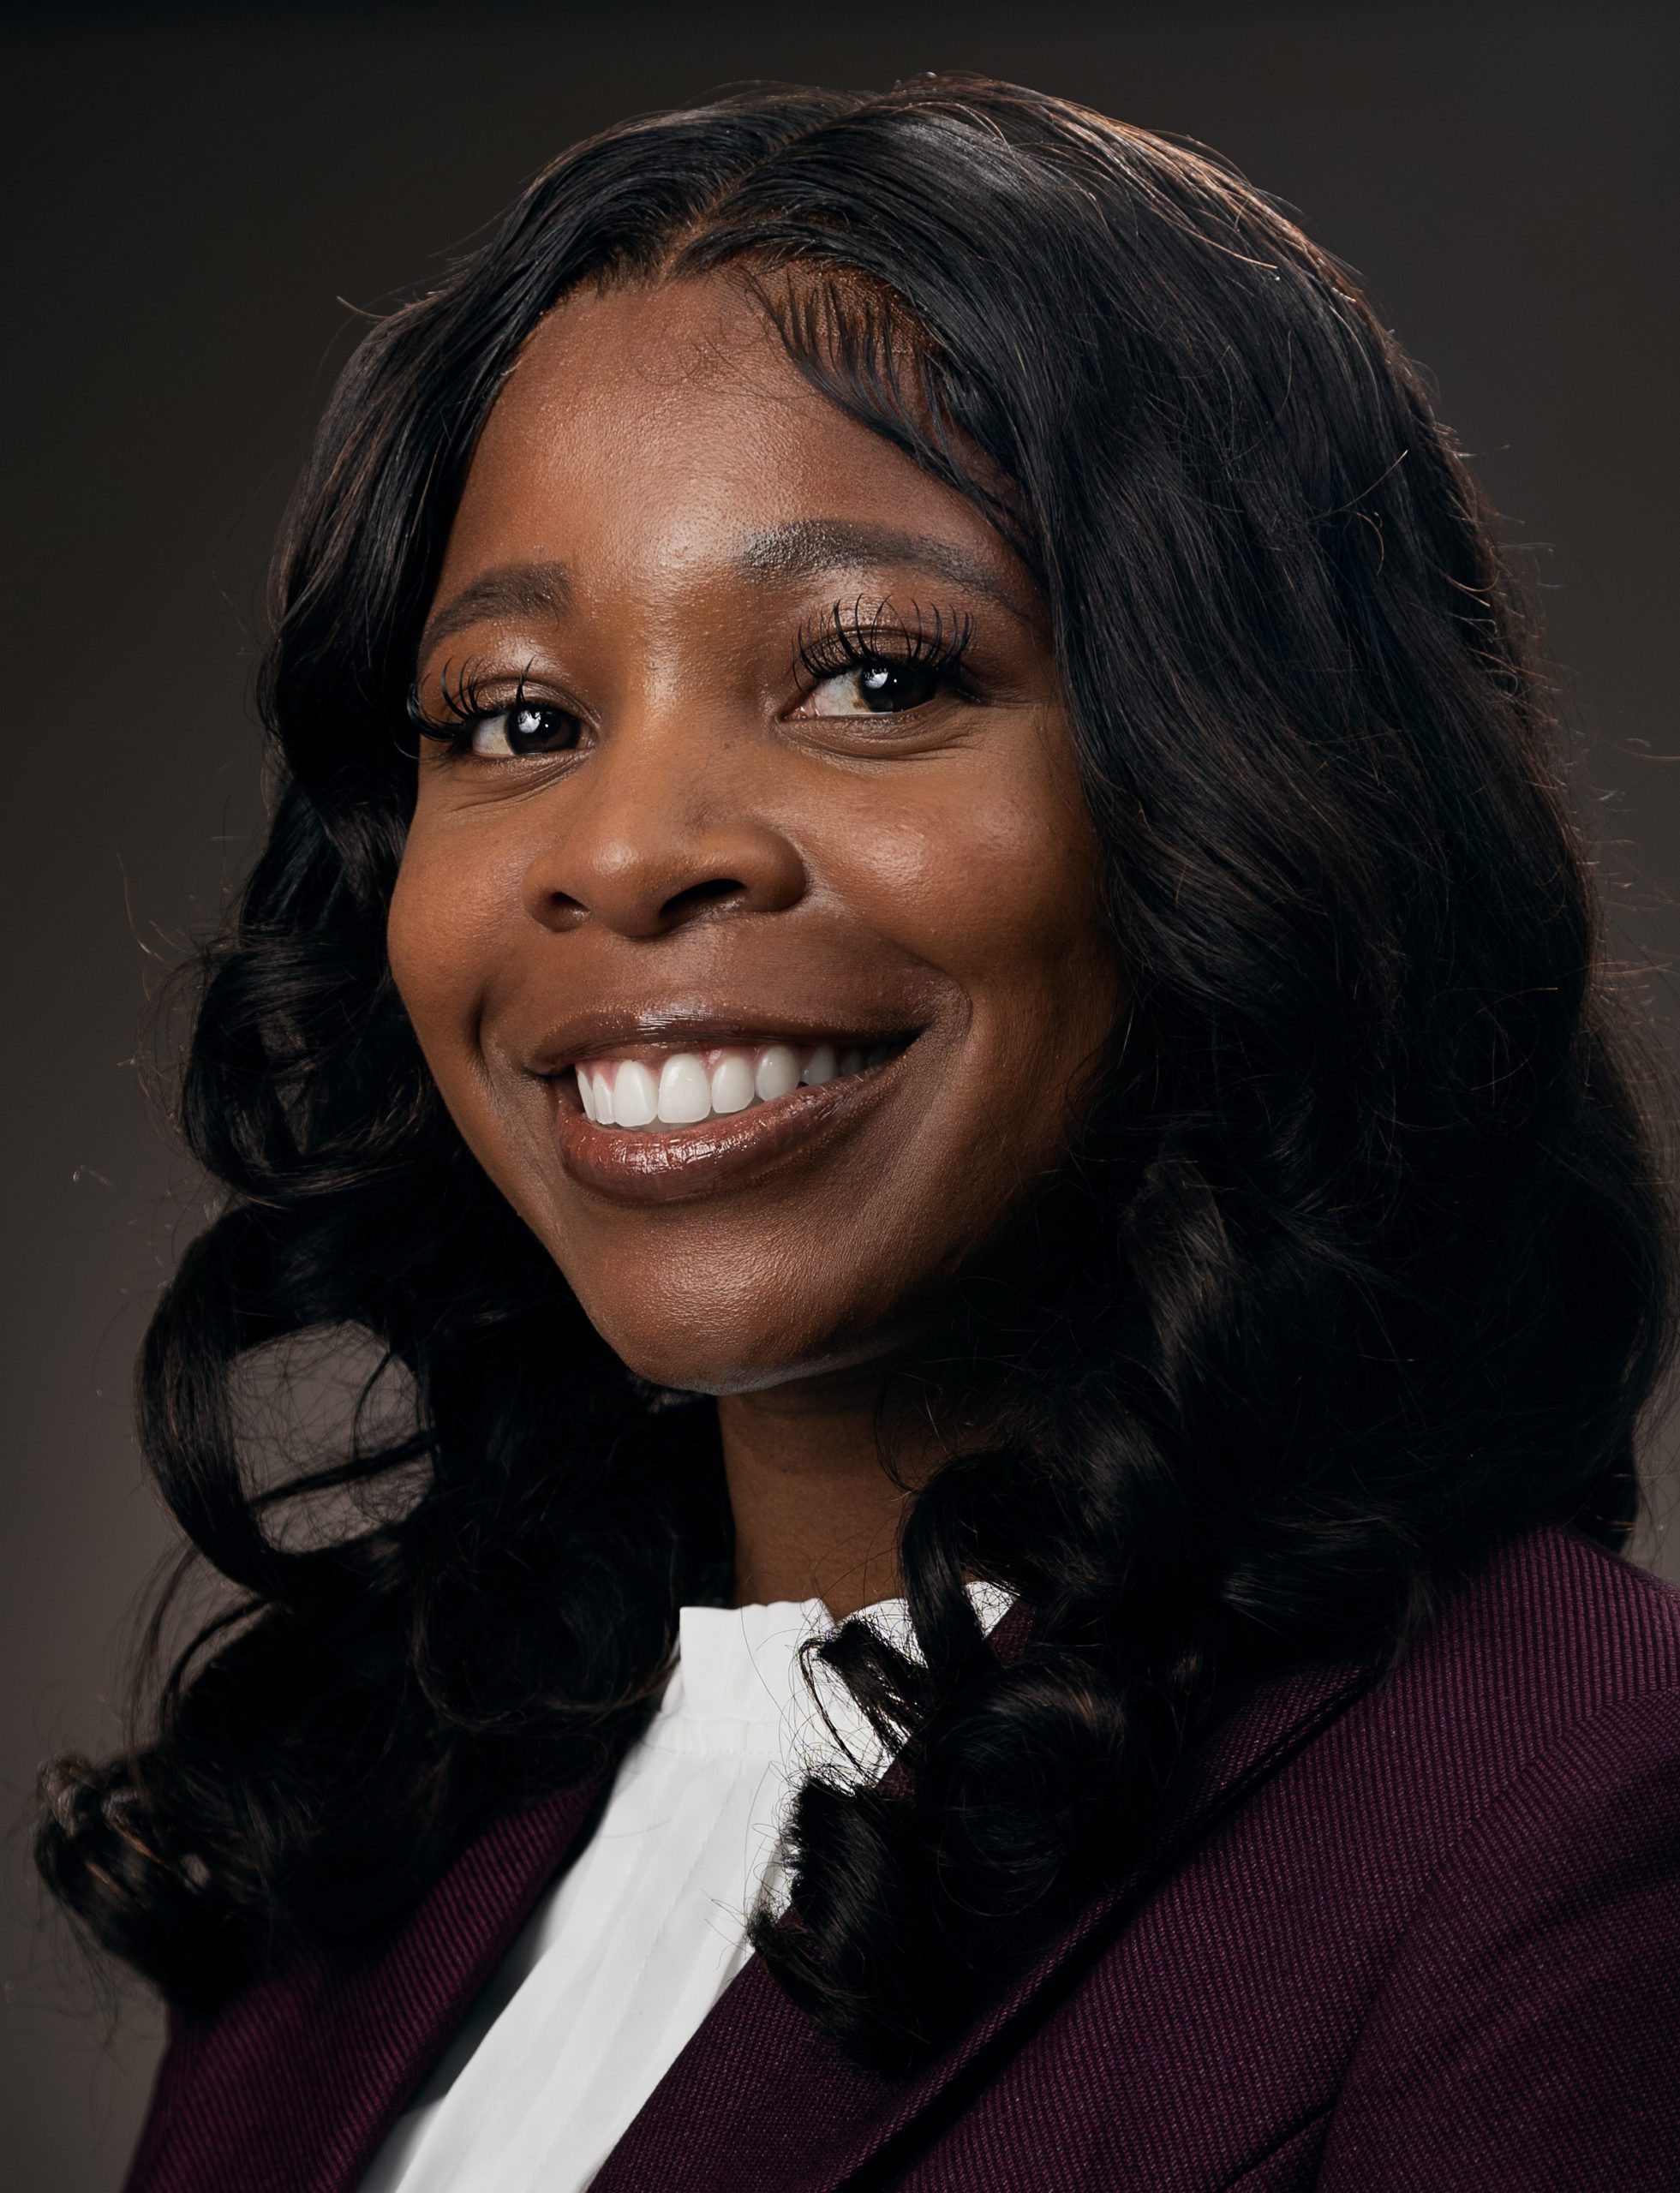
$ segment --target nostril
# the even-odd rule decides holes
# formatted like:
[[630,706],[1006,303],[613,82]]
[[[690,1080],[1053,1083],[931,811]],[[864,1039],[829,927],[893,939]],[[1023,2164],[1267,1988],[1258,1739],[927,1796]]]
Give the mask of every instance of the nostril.
[[711,905],[748,895],[746,885],[738,879],[719,877],[690,887],[666,899],[661,910],[662,919],[668,923],[676,923]]
[[539,919],[550,929],[558,931],[571,929],[588,918],[588,908],[577,898],[557,889],[546,893],[537,911]]

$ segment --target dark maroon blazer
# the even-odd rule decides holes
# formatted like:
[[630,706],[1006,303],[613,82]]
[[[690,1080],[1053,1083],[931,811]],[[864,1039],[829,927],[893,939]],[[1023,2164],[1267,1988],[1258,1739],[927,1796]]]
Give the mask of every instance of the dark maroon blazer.
[[[1268,1683],[1233,1715],[1195,1772],[1166,1855],[1094,1902],[931,2068],[900,2080],[849,2063],[780,1993],[756,1959],[733,1981],[602,2167],[595,2193],[829,2193],[844,2185],[926,2193],[1245,2192],[1412,2193],[1680,2189],[1680,1594],[1569,1533],[1545,1530],[1514,1543],[1451,1601],[1422,1646],[1395,1672],[1324,1665]],[[236,1997],[212,2019],[177,2017],[129,2193],[348,2193],[535,1904],[581,1842],[599,1784],[499,1823],[463,1854],[379,1956],[314,1958]]]

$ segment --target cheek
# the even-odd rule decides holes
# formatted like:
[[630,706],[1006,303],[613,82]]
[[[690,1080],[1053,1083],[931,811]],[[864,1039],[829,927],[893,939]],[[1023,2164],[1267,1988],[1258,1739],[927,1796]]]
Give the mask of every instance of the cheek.
[[475,1046],[475,1033],[485,996],[486,971],[497,965],[499,934],[505,925],[506,892],[517,890],[517,879],[498,873],[503,863],[484,858],[485,847],[473,847],[460,828],[429,821],[421,809],[410,828],[387,917],[387,951],[394,980],[423,1051],[452,1109]]
[[890,830],[873,834],[860,828],[855,841],[868,847],[869,888],[893,907],[889,924],[904,942],[954,982],[975,1017],[995,1028],[1025,1021],[1039,1024],[1072,1013],[1080,1024],[1069,1038],[1088,1036],[1090,1021],[1106,1022],[1116,1007],[1120,979],[1117,955],[1103,907],[1101,851],[1072,773],[1053,736],[1035,737],[1025,726],[1015,766],[978,768],[910,791],[898,806]]
[[450,815],[433,822],[419,816],[409,836],[387,917],[387,953],[396,986],[441,1100],[469,1150],[502,1193],[541,1232],[541,1210],[524,1192],[535,1168],[517,1108],[510,1107],[481,1050],[487,1013],[493,1017],[496,984],[511,979],[517,959],[517,918],[524,856],[517,845],[498,846],[494,832],[471,829],[472,818]]

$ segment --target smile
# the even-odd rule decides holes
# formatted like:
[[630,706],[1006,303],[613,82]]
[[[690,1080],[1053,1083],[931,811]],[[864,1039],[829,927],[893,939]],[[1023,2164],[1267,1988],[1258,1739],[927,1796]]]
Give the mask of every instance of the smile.
[[577,1182],[614,1199],[660,1204],[685,1201],[719,1192],[788,1165],[818,1158],[831,1144],[876,1108],[901,1079],[913,1037],[861,1042],[856,1034],[774,1036],[708,1042],[699,1030],[653,1043],[615,1037],[546,1072],[562,1162]]
[[890,1058],[895,1047],[776,1041],[639,1055],[613,1054],[579,1061],[573,1069],[579,1101],[585,1117],[599,1126],[652,1135],[734,1115],[777,1102],[803,1088],[819,1087],[858,1075]]

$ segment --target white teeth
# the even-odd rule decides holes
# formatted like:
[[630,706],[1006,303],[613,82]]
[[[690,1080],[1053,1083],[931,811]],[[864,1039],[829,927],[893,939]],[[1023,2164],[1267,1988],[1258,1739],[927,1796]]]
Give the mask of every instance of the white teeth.
[[763,1050],[758,1061],[755,1079],[756,1092],[760,1102],[769,1102],[791,1093],[799,1084],[799,1068],[797,1056],[792,1049],[785,1045],[770,1045]]
[[715,1068],[710,1081],[710,1108],[720,1115],[735,1114],[749,1107],[755,1100],[755,1080],[752,1067],[746,1058],[736,1053],[725,1057]]
[[635,1059],[601,1060],[578,1065],[573,1072],[583,1115],[596,1125],[631,1129],[682,1126],[737,1114],[758,1103],[774,1102],[804,1086],[819,1087],[881,1064],[894,1055],[894,1046],[849,1047],[840,1052],[829,1043],[807,1048],[774,1043],[763,1046],[722,1046],[702,1052],[673,1052],[653,1067]]
[[619,1062],[613,1084],[613,1108],[615,1124],[624,1127],[640,1127],[651,1123],[658,1114],[658,1091],[651,1073],[638,1061],[627,1060]]
[[694,1124],[707,1118],[712,1108],[711,1084],[702,1060],[691,1054],[677,1054],[667,1059],[661,1071],[657,1093],[657,1116],[661,1122],[674,1124]]

